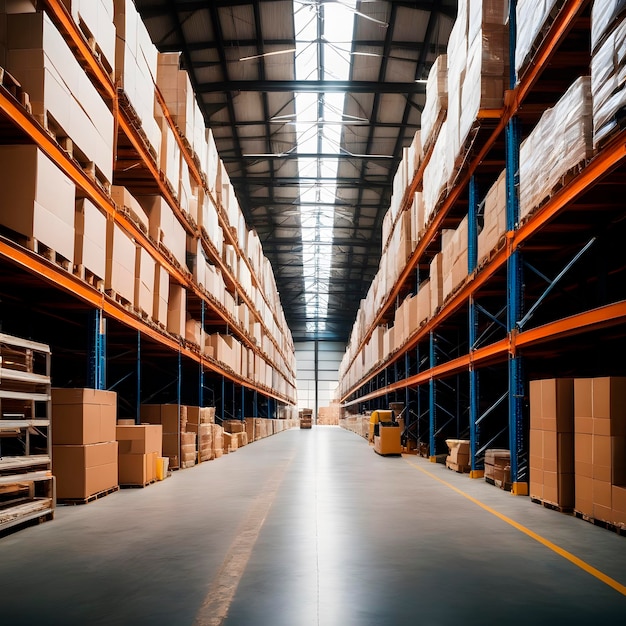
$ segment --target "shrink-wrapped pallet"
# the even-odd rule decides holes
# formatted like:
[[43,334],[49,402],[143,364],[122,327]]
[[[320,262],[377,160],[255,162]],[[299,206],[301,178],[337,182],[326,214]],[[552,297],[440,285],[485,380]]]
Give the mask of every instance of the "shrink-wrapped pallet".
[[565,175],[591,156],[592,152],[592,126],[590,77],[582,77],[577,79],[555,106],[545,111],[534,130],[522,144],[520,150],[520,218],[525,217],[552,195],[562,182]]
[[447,80],[447,59],[446,55],[440,55],[433,64],[429,73],[426,85],[426,101],[421,117],[421,137],[422,143],[425,149],[429,148],[437,138],[441,126],[445,118],[448,105]]
[[450,148],[447,140],[447,122],[444,122],[435,145],[430,159],[424,171],[423,186],[424,212],[424,222],[427,226],[431,217],[435,212],[447,188],[448,179],[447,162],[447,150]]
[[613,30],[619,21],[623,19],[626,14],[626,0],[595,0],[592,7],[591,22],[591,50],[595,51],[598,46],[602,43],[607,34]]
[[[442,263],[443,285],[443,301],[464,281],[468,274],[468,220],[467,215],[461,222],[455,231],[443,231],[442,236]],[[444,246],[444,233],[449,233]]]
[[516,41],[515,69],[517,74],[526,66],[530,58],[531,52],[538,39],[539,34],[543,31],[547,21],[554,8],[564,3],[564,0],[518,0],[516,7],[516,22],[517,26]]
[[608,35],[604,41],[592,56],[591,67],[591,91],[593,99],[593,122],[594,148],[598,145],[618,127],[626,114],[626,20],[622,20]]

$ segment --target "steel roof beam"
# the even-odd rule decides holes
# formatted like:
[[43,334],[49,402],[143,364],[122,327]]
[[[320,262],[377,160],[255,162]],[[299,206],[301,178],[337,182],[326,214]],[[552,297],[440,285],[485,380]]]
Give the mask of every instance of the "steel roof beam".
[[352,81],[320,80],[316,81],[304,80],[233,80],[198,84],[198,93],[243,92],[273,92],[326,93],[354,93],[395,94],[425,94],[425,83],[419,82],[385,82],[381,83],[376,81]]

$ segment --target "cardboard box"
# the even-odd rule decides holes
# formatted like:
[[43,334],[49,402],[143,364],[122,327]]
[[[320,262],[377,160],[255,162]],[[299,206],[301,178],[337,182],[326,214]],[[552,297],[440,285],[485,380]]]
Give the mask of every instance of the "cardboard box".
[[113,488],[118,485],[118,446],[116,441],[83,445],[54,445],[52,454],[53,472],[57,479],[56,486],[58,499],[84,499],[90,496]]
[[142,454],[120,454],[118,460],[119,485],[146,485],[156,480],[157,464],[157,460],[158,456],[156,452]]
[[83,266],[90,272],[100,279],[104,279],[106,270],[106,217],[91,201],[85,198],[75,200],[75,230],[74,263]]
[[29,239],[33,239],[53,250],[72,263],[74,258],[75,185],[38,147],[26,145],[17,146],[0,146],[0,185],[2,189],[2,201],[0,205],[0,224]]
[[113,221],[107,220],[107,227],[105,289],[113,291],[129,303],[133,303],[135,294],[135,277],[136,245],[134,239]]
[[91,444],[114,441],[117,415],[117,394],[113,392],[90,389],[74,389],[52,388],[52,440],[54,445],[78,445]]
[[119,443],[119,454],[146,454],[154,452],[157,456],[161,456],[162,450],[162,425],[142,424],[140,425],[118,425],[116,428],[116,438]]
[[184,287],[174,282],[170,282],[168,304],[167,325],[167,329],[170,333],[181,336],[185,335],[186,315],[186,291]]
[[175,434],[180,431],[184,431],[187,423],[187,407],[184,405],[170,404],[155,405],[141,404],[141,416],[142,422],[146,422],[152,424],[162,424],[164,434]]

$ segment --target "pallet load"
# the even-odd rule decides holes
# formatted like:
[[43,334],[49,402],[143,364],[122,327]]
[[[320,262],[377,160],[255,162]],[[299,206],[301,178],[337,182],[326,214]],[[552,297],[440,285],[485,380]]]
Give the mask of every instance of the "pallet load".
[[119,481],[120,485],[145,487],[157,480],[159,463],[162,458],[162,426],[149,424],[135,425],[118,425],[115,430],[119,448],[118,463]]
[[592,124],[591,83],[589,77],[579,77],[552,109],[546,110],[531,133],[520,145],[520,220],[529,215],[560,188],[567,181],[567,176],[592,156]]
[[484,477],[487,482],[505,490],[510,490],[512,486],[510,470],[510,451],[505,449],[490,449],[485,451],[484,466]]
[[52,388],[52,411],[53,473],[57,479],[56,487],[58,501],[87,502],[96,497],[118,490],[118,444],[116,440],[117,394],[113,392],[90,389],[70,389]]
[[338,425],[342,413],[341,404],[338,402],[333,402],[327,407],[319,407],[318,412],[317,423],[323,425]]
[[141,406],[141,423],[162,424],[162,455],[169,458],[169,468],[174,470],[179,468],[183,469],[195,465],[196,459],[196,434],[192,432],[187,432],[187,407],[183,405],[171,404],[155,405],[145,404]]
[[626,65],[626,58],[624,54],[624,47],[626,43],[626,13],[622,2],[614,1],[597,1],[593,3],[592,16],[592,32],[591,89],[593,96],[593,140],[594,148],[600,147],[614,132],[624,127],[624,121],[626,117],[626,83],[623,78]]
[[620,377],[574,379],[574,424],[575,512],[582,517],[606,523],[626,529],[626,510],[624,497],[626,490],[626,378]]
[[213,423],[213,455],[215,459],[220,458],[224,453],[224,431],[222,426]]
[[214,454],[213,439],[215,412],[215,407],[203,407],[187,406],[187,415],[186,432],[190,432],[196,434],[197,451],[197,463],[208,461],[215,458]]
[[313,413],[312,409],[303,409],[299,412],[300,426],[301,429],[308,429],[312,428],[312,413]]
[[470,461],[470,440],[447,439],[446,443],[448,447],[449,453],[446,459],[446,467],[460,473],[469,472],[471,468]]
[[530,381],[530,441],[529,445],[530,469],[530,477],[529,494],[532,499],[564,511],[572,510],[574,503],[574,379],[547,379]]

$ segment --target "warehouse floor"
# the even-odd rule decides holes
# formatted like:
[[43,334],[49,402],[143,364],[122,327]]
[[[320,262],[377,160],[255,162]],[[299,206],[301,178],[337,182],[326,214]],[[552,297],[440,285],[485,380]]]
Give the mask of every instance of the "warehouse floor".
[[622,623],[626,612],[626,538],[535,504],[416,457],[378,457],[360,437],[336,427],[316,427],[311,430],[291,430],[263,440],[216,461],[175,473],[171,478],[144,489],[123,490],[84,506],[59,507],[55,520],[0,539],[0,618],[3,624],[79,624],[321,626],[440,624],[588,624],[612,618]]

